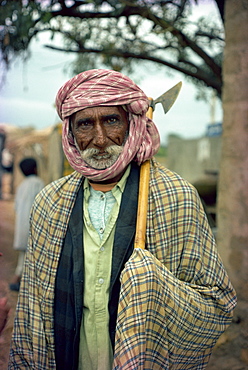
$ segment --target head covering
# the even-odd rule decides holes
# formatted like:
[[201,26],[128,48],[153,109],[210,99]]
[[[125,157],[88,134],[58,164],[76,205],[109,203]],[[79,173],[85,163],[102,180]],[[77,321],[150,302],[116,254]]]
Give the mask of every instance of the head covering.
[[[122,172],[132,160],[136,161],[139,165],[146,160],[149,159],[158,151],[160,143],[159,133],[153,121],[145,116],[149,106],[149,99],[139,87],[128,77],[116,71],[101,69],[95,69],[83,72],[77,75],[64,84],[57,93],[56,100],[56,106],[58,114],[63,121],[62,142],[65,154],[72,168],[79,172],[89,179],[97,181],[102,181],[113,178]],[[94,169],[86,164],[75,145],[74,138],[70,130],[70,126],[69,117],[74,113],[83,109],[97,106],[123,106],[128,113],[129,127],[129,133],[122,152],[116,162],[110,167],[104,170]]]
[[36,174],[37,164],[36,160],[35,159],[30,157],[31,158],[26,158],[21,161],[19,165],[24,175],[27,176],[31,175]]

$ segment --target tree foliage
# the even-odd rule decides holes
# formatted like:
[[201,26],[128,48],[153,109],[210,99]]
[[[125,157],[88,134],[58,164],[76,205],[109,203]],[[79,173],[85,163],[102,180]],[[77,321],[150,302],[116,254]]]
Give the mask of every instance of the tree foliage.
[[[199,87],[204,86],[210,87],[216,91],[217,95],[221,96],[222,83],[221,68],[224,43],[223,26],[214,24],[212,20],[202,18],[195,24],[189,21],[192,1],[188,0],[97,0],[93,1],[67,0],[32,0],[0,0],[1,9],[0,18],[0,46],[2,67],[7,68],[17,55],[28,57],[30,41],[36,36],[46,31],[50,32],[51,40],[46,47],[76,54],[72,72],[77,73],[88,69],[105,67],[131,74],[140,63],[151,63],[181,72],[193,80]],[[55,35],[60,35],[59,40]]]

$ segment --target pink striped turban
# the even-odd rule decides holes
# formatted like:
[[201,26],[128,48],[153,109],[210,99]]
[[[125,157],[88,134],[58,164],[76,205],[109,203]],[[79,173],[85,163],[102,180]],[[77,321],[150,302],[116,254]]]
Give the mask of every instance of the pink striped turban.
[[[149,100],[142,90],[129,78],[118,72],[110,70],[98,69],[83,72],[77,75],[64,84],[57,93],[56,100],[56,106],[58,114],[63,121],[62,142],[65,154],[72,168],[91,180],[102,181],[113,178],[122,172],[132,160],[136,161],[139,165],[146,160],[151,158],[158,150],[160,143],[159,133],[153,121],[145,116],[149,106]],[[119,105],[124,106],[128,113],[129,125],[129,134],[124,146],[123,151],[115,163],[109,168],[102,170],[92,168],[85,163],[75,145],[73,136],[70,130],[69,120],[71,115],[76,112],[90,107],[101,106],[117,106]]]

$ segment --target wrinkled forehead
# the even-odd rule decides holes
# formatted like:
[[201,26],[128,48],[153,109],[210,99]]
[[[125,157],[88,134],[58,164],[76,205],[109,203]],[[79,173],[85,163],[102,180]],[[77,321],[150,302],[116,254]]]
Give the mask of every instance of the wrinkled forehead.
[[120,115],[120,117],[128,123],[129,121],[128,116],[128,112],[123,108],[125,107],[120,105],[118,106],[101,106],[89,107],[82,109],[81,109],[74,113],[70,116],[70,123],[74,123],[76,119],[82,118],[88,118],[113,115]]

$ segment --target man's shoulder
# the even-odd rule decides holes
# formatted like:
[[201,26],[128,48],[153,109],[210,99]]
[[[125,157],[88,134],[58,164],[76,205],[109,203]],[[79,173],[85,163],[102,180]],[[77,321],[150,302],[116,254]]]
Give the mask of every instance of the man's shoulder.
[[190,189],[194,189],[193,185],[191,184],[177,173],[167,168],[157,161],[153,159],[152,164],[152,168],[151,175],[152,173],[151,179],[156,182],[156,181],[160,181],[172,186],[180,187],[185,187]]
[[40,177],[36,175],[31,175],[33,176],[30,176],[26,179],[28,180],[27,182],[31,185],[29,186],[36,185],[40,185],[42,186],[43,184],[43,188],[45,186],[44,182]]
[[17,189],[20,193],[26,189],[31,189],[36,182],[37,184],[37,178],[39,179],[38,181],[43,181],[35,175],[31,175],[26,177],[25,177],[18,186]]
[[186,203],[190,205],[198,203],[199,199],[198,193],[194,186],[187,181],[178,174],[166,168],[157,162],[152,164],[150,183],[150,187],[151,199],[154,199],[156,201],[161,200],[164,204],[172,205],[181,204],[184,208]]
[[50,199],[51,201],[55,201],[59,199],[62,197],[65,199],[69,198],[76,192],[77,192],[83,180],[83,176],[77,172],[76,171],[68,175],[58,179],[50,183],[43,188],[39,194],[39,197],[36,199],[39,201],[46,199],[46,200]]

